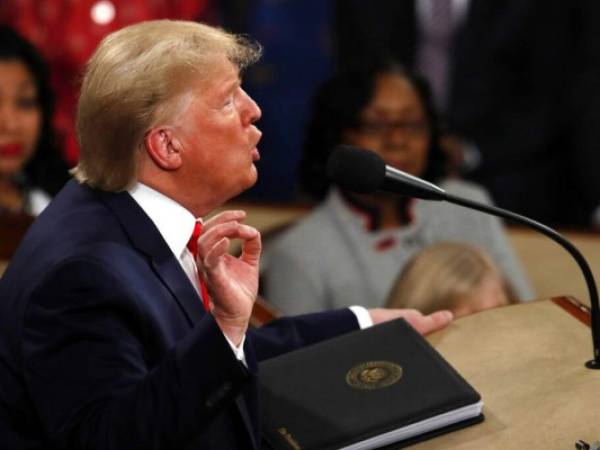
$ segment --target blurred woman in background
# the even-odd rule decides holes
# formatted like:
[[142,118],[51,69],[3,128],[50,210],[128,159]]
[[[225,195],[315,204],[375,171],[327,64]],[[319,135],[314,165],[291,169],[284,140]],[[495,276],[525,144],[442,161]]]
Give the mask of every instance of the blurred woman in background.
[[317,93],[307,133],[301,165],[301,181],[304,194],[321,203],[318,207],[293,227],[266,245],[264,278],[266,298],[287,314],[291,314],[356,305],[375,307],[384,305],[398,273],[414,253],[433,243],[448,240],[470,243],[487,250],[515,289],[520,299],[531,299],[531,291],[509,244],[500,221],[493,217],[452,205],[384,194],[358,195],[342,191],[336,186],[331,186],[326,176],[326,162],[333,147],[343,143],[369,149],[379,154],[386,163],[411,174],[439,184],[450,193],[489,204],[489,196],[480,186],[447,177],[446,159],[439,145],[440,130],[426,84],[419,78],[393,63],[383,63],[375,66],[344,72],[324,84]]
[[54,98],[49,84],[47,67],[41,56],[33,46],[10,28],[5,26],[0,26],[0,213],[23,213],[34,216],[39,214],[68,179],[68,169],[57,148],[52,123]]

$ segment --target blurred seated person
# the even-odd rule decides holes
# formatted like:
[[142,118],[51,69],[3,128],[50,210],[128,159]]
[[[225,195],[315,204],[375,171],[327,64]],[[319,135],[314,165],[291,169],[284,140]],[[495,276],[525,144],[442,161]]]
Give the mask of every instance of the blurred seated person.
[[369,149],[379,154],[386,163],[411,174],[439,184],[450,193],[476,201],[490,203],[489,195],[480,186],[447,177],[446,159],[439,146],[439,128],[427,87],[422,80],[393,63],[382,63],[372,67],[343,72],[324,84],[317,92],[312,117],[308,126],[301,165],[301,181],[304,192],[321,203],[311,213],[267,245],[264,273],[265,297],[286,314],[332,309],[355,304],[378,308],[384,305],[397,274],[415,252],[436,242],[449,240],[470,243],[487,251],[514,287],[518,298],[524,300],[531,298],[532,292],[506,237],[502,224],[497,218],[453,205],[385,194],[359,195],[341,191],[338,187],[329,185],[326,175],[326,163],[332,149],[339,144],[349,144]]
[[39,214],[68,179],[68,170],[57,149],[52,126],[53,97],[49,83],[47,67],[41,56],[33,46],[9,27],[0,25],[0,213],[22,213],[34,216]]
[[517,299],[511,287],[504,278],[501,272],[487,254],[475,246],[454,242],[439,242],[424,249],[412,257],[398,277],[392,289],[386,306],[392,308],[414,308],[424,313],[442,308],[451,310],[457,318],[487,309],[517,303]]

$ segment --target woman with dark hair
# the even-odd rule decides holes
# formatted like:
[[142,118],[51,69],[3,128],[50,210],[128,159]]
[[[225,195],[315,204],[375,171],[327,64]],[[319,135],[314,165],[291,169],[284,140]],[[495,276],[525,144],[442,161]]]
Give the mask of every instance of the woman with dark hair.
[[428,89],[422,80],[397,65],[388,63],[342,73],[320,87],[315,99],[312,118],[309,123],[301,167],[302,192],[321,203],[315,210],[267,247],[265,262],[266,297],[285,313],[291,314],[356,305],[372,307],[383,306],[393,282],[402,267],[416,251],[436,242],[449,240],[470,243],[485,249],[492,257],[522,300],[531,298],[531,291],[505,236],[501,222],[496,218],[448,204],[434,203],[391,195],[355,195],[331,185],[326,176],[326,162],[332,149],[342,143],[367,148],[379,154],[389,165],[439,184],[450,193],[482,202],[490,203],[489,197],[481,187],[447,176],[446,159],[439,145],[440,133],[436,115],[431,105]]
[[446,157],[439,146],[440,128],[438,117],[433,109],[428,85],[423,79],[408,71],[399,65],[389,62],[357,70],[344,72],[326,82],[321,86],[314,99],[312,116],[308,125],[300,167],[301,187],[302,194],[320,202],[326,195],[330,184],[326,174],[326,164],[332,149],[342,143],[349,143],[345,137],[348,132],[361,131],[366,135],[370,134],[377,137],[382,134],[380,128],[388,125],[384,122],[363,120],[362,112],[373,97],[377,78],[381,74],[389,74],[392,79],[403,79],[410,83],[419,103],[415,108],[420,110],[422,123],[416,123],[417,128],[423,125],[422,135],[427,137],[429,142],[425,170],[421,177],[433,182],[443,177],[446,171]]
[[38,51],[26,40],[7,26],[0,26],[0,212],[24,213],[34,216],[40,213],[68,179],[68,169],[57,148],[52,123],[54,97],[50,87],[47,66]]

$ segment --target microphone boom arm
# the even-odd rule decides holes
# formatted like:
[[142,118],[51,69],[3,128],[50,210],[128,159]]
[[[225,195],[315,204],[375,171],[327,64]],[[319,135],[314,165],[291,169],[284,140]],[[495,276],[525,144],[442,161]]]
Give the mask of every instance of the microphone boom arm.
[[599,333],[600,327],[598,290],[591,270],[587,262],[579,250],[570,242],[559,233],[551,228],[543,224],[529,218],[498,207],[483,204],[475,202],[449,194],[445,191],[440,199],[471,209],[478,210],[487,213],[525,225],[542,233],[557,243],[569,252],[579,266],[584,276],[589,294],[591,306],[591,327],[594,355],[593,359],[585,363],[586,367],[593,369],[600,369],[600,337]]
[[591,305],[591,324],[594,358],[586,363],[587,368],[600,369],[600,309],[597,289],[593,275],[587,261],[575,246],[556,231],[549,227],[531,219],[504,209],[479,203],[449,194],[443,189],[429,182],[385,164],[384,160],[377,154],[371,151],[347,145],[340,145],[332,153],[329,158],[327,171],[329,178],[336,182],[340,187],[358,193],[370,193],[380,190],[428,200],[445,201],[523,224],[540,232],[554,241],[567,250],[577,263],[583,273],[589,293]]

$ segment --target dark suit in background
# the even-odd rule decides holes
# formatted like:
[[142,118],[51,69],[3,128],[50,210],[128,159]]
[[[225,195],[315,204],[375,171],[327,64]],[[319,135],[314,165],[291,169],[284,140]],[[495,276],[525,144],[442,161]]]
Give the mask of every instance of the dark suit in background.
[[0,448],[7,449],[95,448],[100,449],[258,449],[260,430],[256,385],[257,361],[358,328],[355,316],[348,310],[280,320],[271,326],[248,332],[244,347],[248,369],[237,360],[212,316],[206,311],[180,265],[149,218],[128,193],[106,193],[70,182],[31,228],[0,282]]
[[[487,187],[498,205],[550,223],[584,225],[589,224],[592,212],[600,203],[600,179],[595,172],[600,165],[599,131],[600,115],[600,34],[596,30],[600,17],[600,4],[592,0],[569,2],[557,0],[471,0],[463,21],[455,31],[451,49],[448,85],[449,96],[445,116],[449,131],[475,144],[481,155],[481,165],[465,175]],[[419,36],[415,0],[386,1],[339,0],[337,4],[336,33],[340,67],[366,62],[371,58],[391,57],[410,67],[414,66]]]

